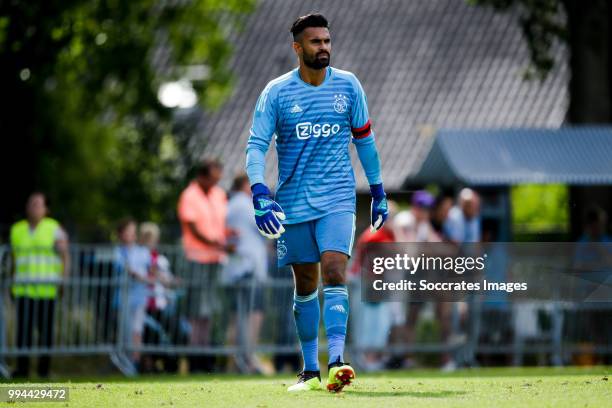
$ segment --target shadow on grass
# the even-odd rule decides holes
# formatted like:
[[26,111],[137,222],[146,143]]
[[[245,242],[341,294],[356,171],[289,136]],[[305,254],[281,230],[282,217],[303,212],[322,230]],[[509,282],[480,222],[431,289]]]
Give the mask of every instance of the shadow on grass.
[[452,391],[448,390],[434,391],[404,391],[400,390],[392,391],[376,391],[354,390],[353,391],[347,394],[347,395],[359,397],[386,397],[395,396],[393,397],[401,396],[419,398],[443,398],[464,395],[468,393],[464,391]]

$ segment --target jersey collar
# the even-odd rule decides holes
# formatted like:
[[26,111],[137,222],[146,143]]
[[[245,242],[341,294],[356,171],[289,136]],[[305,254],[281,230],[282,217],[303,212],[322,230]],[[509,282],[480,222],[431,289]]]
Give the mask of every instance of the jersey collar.
[[293,72],[294,77],[296,78],[301,85],[307,88],[315,89],[319,89],[327,85],[330,79],[333,75],[333,69],[330,65],[326,69],[326,75],[324,80],[319,86],[315,86],[307,83],[302,80],[299,73],[299,67],[294,69]]

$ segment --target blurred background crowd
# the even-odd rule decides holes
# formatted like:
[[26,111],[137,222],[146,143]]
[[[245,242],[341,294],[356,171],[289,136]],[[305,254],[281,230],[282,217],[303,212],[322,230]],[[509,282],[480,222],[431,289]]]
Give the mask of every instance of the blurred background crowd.
[[[366,92],[381,158],[383,178],[393,204],[391,221],[377,233],[367,232],[369,201],[367,181],[355,159],[357,186],[357,232],[349,273],[353,281],[350,343],[356,364],[368,370],[425,365],[451,370],[458,366],[485,364],[592,364],[610,361],[612,337],[601,322],[610,320],[609,304],[590,310],[559,308],[551,304],[478,308],[468,303],[366,303],[359,296],[359,273],[363,247],[371,242],[609,242],[612,201],[612,109],[610,55],[611,5],[606,2],[494,0],[381,1],[349,0],[307,2],[264,0],[161,2],[83,0],[72,2],[5,2],[0,4],[0,81],[6,97],[0,99],[1,171],[6,177],[0,209],[0,375],[30,376],[30,357],[39,357],[38,375],[74,367],[56,362],[110,356],[114,367],[126,374],[161,371],[211,371],[270,372],[299,367],[291,306],[291,271],[276,268],[275,247],[254,229],[249,183],[243,173],[244,151],[255,100],[267,82],[295,67],[287,25],[299,15],[318,10],[330,20],[333,45],[332,65],[358,74]],[[275,150],[268,154],[267,183],[276,185]],[[34,268],[45,282],[25,278],[22,272]],[[83,371],[96,371],[107,365],[93,363]]]
[[[25,218],[11,226],[10,245],[3,254],[3,291],[8,294],[3,313],[2,341],[18,350],[13,377],[30,376],[30,350],[42,355],[36,369],[40,378],[48,377],[53,350],[73,346],[95,348],[114,341],[125,349],[112,357],[114,365],[127,374],[163,372],[240,372],[269,374],[300,367],[291,309],[293,293],[290,268],[276,268],[276,243],[261,236],[256,226],[248,176],[238,172],[228,193],[218,185],[223,177],[223,164],[215,159],[205,159],[198,165],[195,176],[178,197],[177,214],[181,229],[180,245],[160,245],[161,229],[156,223],[125,217],[117,221],[112,246],[72,244],[65,229],[50,214],[45,193],[33,192],[26,201]],[[435,365],[448,372],[463,366],[523,363],[528,349],[516,351],[518,337],[549,341],[550,321],[556,318],[547,305],[512,304],[502,295],[478,305],[468,302],[423,302],[419,301],[369,302],[361,299],[360,285],[368,243],[418,242],[460,244],[493,242],[500,232],[495,221],[481,217],[481,195],[474,189],[464,187],[456,193],[429,186],[436,194],[424,189],[410,192],[408,201],[389,200],[390,217],[381,230],[373,232],[368,226],[358,233],[347,273],[352,289],[351,354],[357,365],[367,371]],[[612,339],[610,330],[571,326],[571,320],[586,319],[593,326],[599,318],[608,319],[612,313],[604,304],[597,310],[568,317],[569,328],[557,334],[567,340],[581,340],[585,348],[572,354],[556,355],[554,350],[535,353],[535,362],[549,364],[607,362],[606,346]],[[611,242],[606,232],[607,215],[601,208],[591,207],[585,214],[580,242]],[[60,333],[66,326],[56,321],[74,318],[75,306],[77,315],[93,306],[93,313],[84,329]],[[494,258],[501,262],[487,268],[487,279],[504,282],[507,268],[502,256]],[[493,347],[493,352],[477,353],[480,343]],[[10,321],[10,336],[4,321]],[[603,354],[595,349],[603,345]]]

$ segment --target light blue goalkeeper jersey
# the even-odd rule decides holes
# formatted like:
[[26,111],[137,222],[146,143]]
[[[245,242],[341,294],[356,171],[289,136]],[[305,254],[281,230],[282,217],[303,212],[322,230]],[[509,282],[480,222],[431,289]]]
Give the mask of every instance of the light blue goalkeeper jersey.
[[[353,73],[329,67],[324,82],[319,86],[313,86],[302,81],[297,68],[286,74],[269,82],[257,101],[247,147],[247,153],[256,150],[265,153],[268,149],[272,136],[276,135],[279,175],[275,199],[283,208],[287,218],[284,224],[294,224],[316,219],[333,212],[355,211],[355,180],[349,153],[349,141],[357,143],[364,139],[374,137],[370,124],[366,96],[360,83]],[[264,183],[263,174],[254,176],[249,172],[251,184]]]

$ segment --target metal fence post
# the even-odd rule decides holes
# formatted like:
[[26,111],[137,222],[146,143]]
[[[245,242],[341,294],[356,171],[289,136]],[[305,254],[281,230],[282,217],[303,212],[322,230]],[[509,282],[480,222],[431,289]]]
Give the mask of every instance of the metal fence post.
[[136,369],[128,355],[134,348],[126,340],[130,333],[128,329],[126,334],[126,327],[129,320],[129,298],[128,294],[129,286],[129,275],[127,269],[127,265],[123,264],[121,267],[121,274],[117,280],[119,290],[118,305],[118,326],[116,331],[117,335],[115,341],[116,346],[114,351],[111,355],[111,360],[120,371],[125,375],[130,377],[137,375]]

